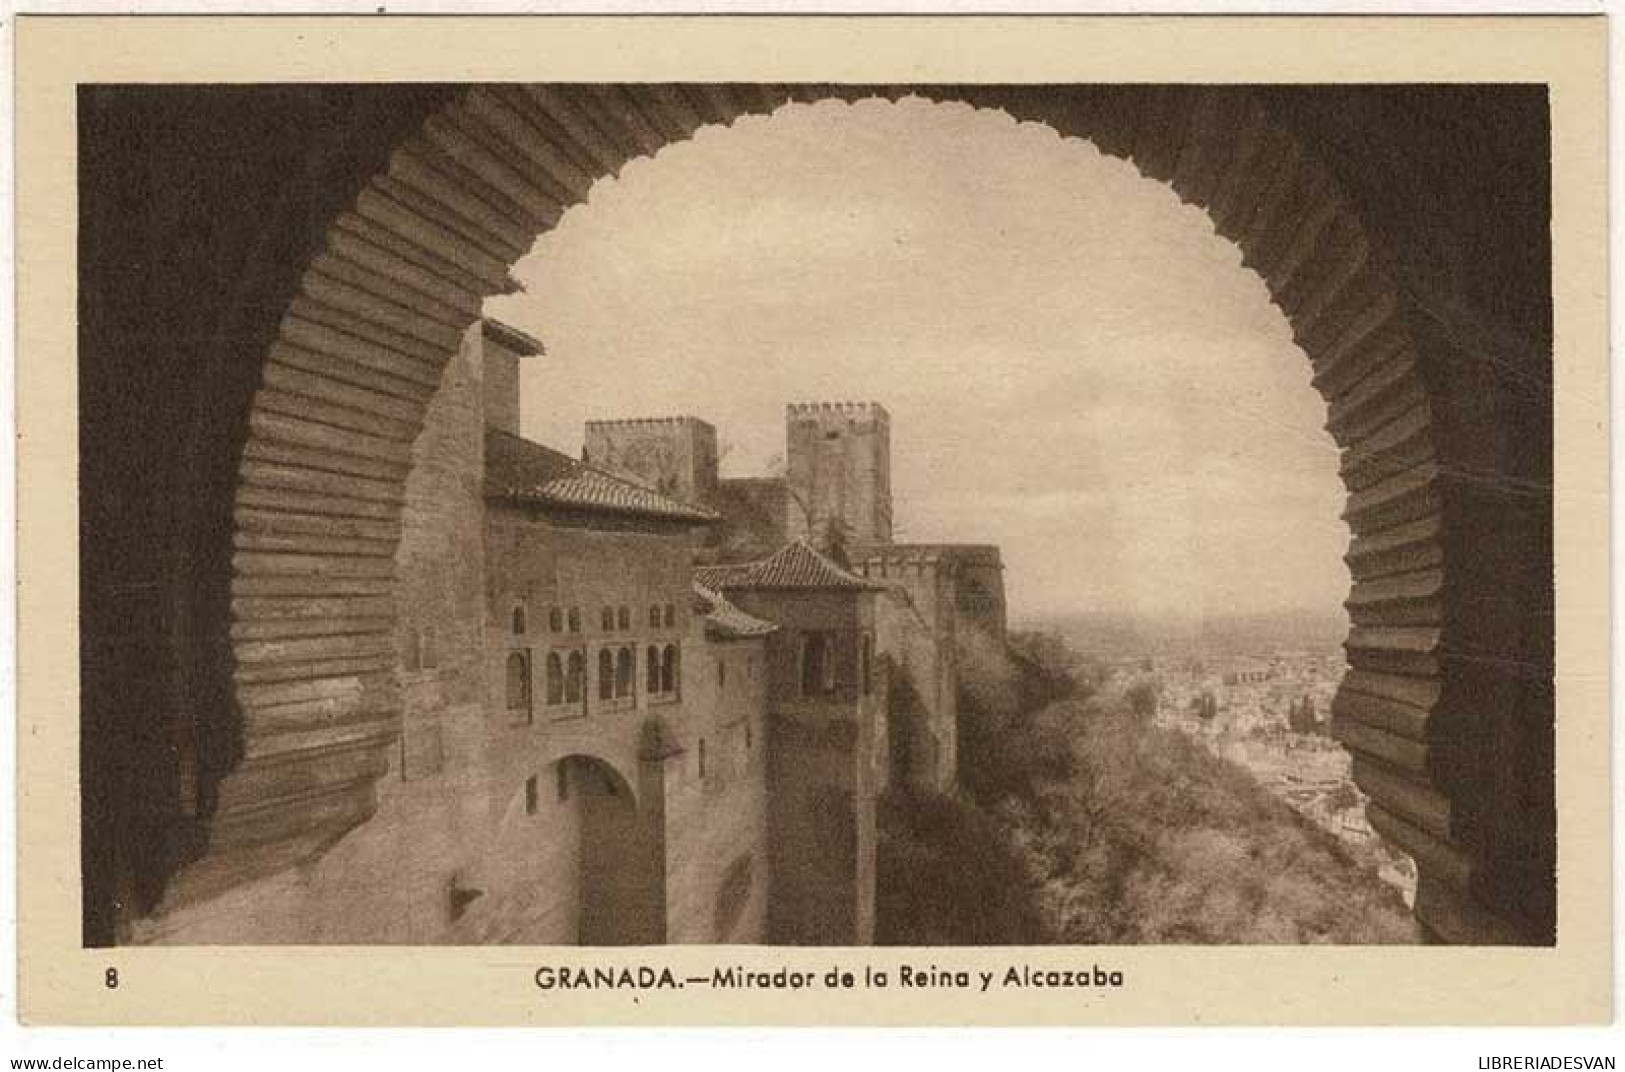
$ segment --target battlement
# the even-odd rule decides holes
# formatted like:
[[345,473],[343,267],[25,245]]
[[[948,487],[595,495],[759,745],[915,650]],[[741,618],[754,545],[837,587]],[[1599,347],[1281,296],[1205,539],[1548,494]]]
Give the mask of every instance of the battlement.
[[878,402],[848,401],[823,402],[790,403],[786,407],[786,419],[816,419],[842,417],[849,419],[864,419],[889,424],[889,412]]
[[892,544],[869,549],[863,560],[865,564],[883,565],[945,562],[957,565],[1003,569],[1000,546],[989,544]]
[[673,416],[669,417],[645,417],[589,420],[584,423],[588,429],[601,428],[607,429],[618,428],[677,428],[689,426],[699,426],[710,430],[714,435],[715,429],[708,421],[692,416]]
[[879,581],[902,580],[914,577],[953,575],[955,564],[951,559],[943,559],[933,554],[917,553],[902,555],[879,555],[870,553],[851,563],[853,571],[861,576]]
[[862,570],[883,569],[890,567],[909,566],[934,566],[941,563],[954,561],[929,550],[905,549],[884,549],[877,551],[870,548],[859,561],[854,562],[854,567]]

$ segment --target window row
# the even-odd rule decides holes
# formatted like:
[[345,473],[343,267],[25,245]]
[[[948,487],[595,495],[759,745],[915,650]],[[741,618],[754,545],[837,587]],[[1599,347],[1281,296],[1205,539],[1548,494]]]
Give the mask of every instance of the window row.
[[[603,631],[625,631],[631,629],[631,615],[629,607],[623,605],[615,608],[605,606],[601,611],[601,627]],[[648,627],[653,628],[671,628],[676,626],[676,606],[672,603],[650,605],[648,609]]]
[[[548,631],[555,634],[567,632],[574,634],[581,632],[581,608],[573,607],[569,608],[553,607],[548,612]],[[604,606],[600,612],[600,627],[603,632],[626,631],[631,628],[631,608],[623,605],[618,607]],[[652,628],[673,628],[676,624],[676,606],[672,603],[650,605],[648,609],[648,625]],[[518,636],[526,635],[528,628],[528,619],[525,606],[514,606],[511,618],[511,632]]]
[[[587,661],[584,651],[547,653],[544,666],[545,703],[549,706],[582,703],[587,695]],[[596,692],[598,700],[606,701],[630,697],[634,694],[637,654],[634,646],[602,648],[597,655]],[[645,694],[653,697],[676,696],[680,680],[680,656],[677,645],[651,646],[645,652],[646,677]],[[505,668],[507,709],[511,712],[528,713],[532,706],[530,657],[528,651],[509,652]]]

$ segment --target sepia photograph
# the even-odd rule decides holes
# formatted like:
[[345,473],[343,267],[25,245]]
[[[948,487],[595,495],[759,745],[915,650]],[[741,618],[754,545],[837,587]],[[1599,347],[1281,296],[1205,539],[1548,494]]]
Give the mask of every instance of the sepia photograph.
[[[1554,89],[1521,69],[1502,77],[1053,77],[1046,66],[954,79],[718,78],[711,62],[674,77],[670,54],[646,76],[514,78],[498,61],[465,77],[85,78],[56,98],[72,111],[72,411],[74,527],[66,544],[77,730],[51,778],[71,793],[70,886],[55,890],[98,988],[123,986],[157,951],[486,947],[535,991],[723,991],[820,985],[829,950],[909,951],[879,987],[1115,990],[1147,979],[1110,950],[1329,947],[1368,969],[1389,957],[1574,946],[1567,897],[1609,897],[1559,851],[1609,852],[1560,820],[1559,704],[1558,425]],[[967,958],[995,948],[1050,957],[1005,956],[984,984]],[[1606,710],[1566,724],[1606,743]]]

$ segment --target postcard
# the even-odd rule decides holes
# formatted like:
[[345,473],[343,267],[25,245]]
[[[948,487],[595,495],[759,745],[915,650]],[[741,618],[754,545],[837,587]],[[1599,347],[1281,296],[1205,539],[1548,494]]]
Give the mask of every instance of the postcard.
[[22,1017],[32,1024],[1528,1024],[1597,1022],[1611,1016],[1605,20],[1575,17],[23,17],[18,21],[19,918]]

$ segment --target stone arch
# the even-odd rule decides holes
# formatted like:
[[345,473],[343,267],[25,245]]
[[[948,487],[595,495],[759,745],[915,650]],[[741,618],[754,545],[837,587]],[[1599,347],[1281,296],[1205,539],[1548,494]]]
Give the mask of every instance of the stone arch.
[[664,840],[658,818],[641,807],[630,780],[610,761],[581,751],[559,757],[551,766],[568,786],[569,804],[579,816],[575,866],[576,942],[585,945],[657,944],[665,939]]
[[607,795],[620,797],[636,808],[640,805],[636,782],[611,757],[598,751],[575,747],[567,752],[549,757],[544,767],[557,778],[559,769],[566,771],[565,777],[585,771],[596,779]]
[[484,856],[471,872],[485,896],[473,902],[465,933],[470,938],[539,944],[621,945],[661,939],[664,918],[663,847],[657,815],[648,814],[623,766],[594,750],[566,749],[542,762],[527,762],[512,769],[514,790],[501,806],[491,854]]
[[[1265,282],[1311,363],[1343,461],[1352,541],[1348,676],[1335,705],[1336,725],[1372,798],[1372,824],[1415,857],[1421,876],[1417,913],[1435,936],[1453,940],[1550,941],[1553,915],[1549,687],[1496,670],[1498,653],[1541,647],[1495,587],[1511,546],[1493,534],[1509,510],[1540,511],[1540,502],[1506,505],[1481,487],[1502,447],[1448,365],[1459,355],[1403,287],[1399,237],[1377,233],[1339,177],[1246,87],[690,85],[480,85],[459,90],[404,139],[327,228],[325,244],[305,268],[266,355],[237,476],[232,564],[234,697],[240,716],[239,757],[221,779],[207,853],[239,873],[307,858],[371,815],[380,760],[400,730],[392,616],[351,617],[389,593],[409,451],[440,373],[487,297],[505,289],[508,268],[600,178],[703,127],[822,98],[917,97],[995,109],[1094,143],[1206,211]],[[277,604],[318,599],[328,615],[353,625],[341,636],[308,636]],[[289,718],[287,703],[323,697],[308,723]],[[357,679],[368,687],[335,694],[332,683]]]

